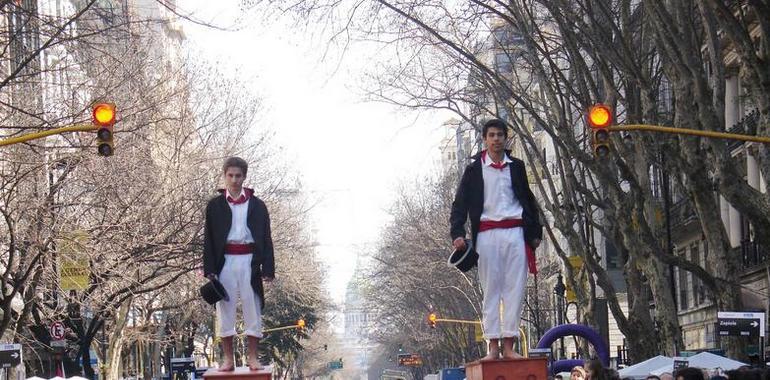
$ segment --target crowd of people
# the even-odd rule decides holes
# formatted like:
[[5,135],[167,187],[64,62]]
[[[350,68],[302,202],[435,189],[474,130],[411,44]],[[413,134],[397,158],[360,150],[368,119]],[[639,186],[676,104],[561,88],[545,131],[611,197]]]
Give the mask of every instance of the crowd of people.
[[[770,368],[762,368],[746,366],[741,368],[724,372],[715,374],[708,370],[690,367],[677,370],[672,373],[663,373],[659,375],[648,375],[645,380],[770,380]],[[605,368],[599,360],[594,359],[585,361],[584,366],[577,366],[571,369],[569,380],[633,380],[631,379],[622,379],[616,370],[609,368]],[[561,376],[557,375],[555,380],[562,380]]]

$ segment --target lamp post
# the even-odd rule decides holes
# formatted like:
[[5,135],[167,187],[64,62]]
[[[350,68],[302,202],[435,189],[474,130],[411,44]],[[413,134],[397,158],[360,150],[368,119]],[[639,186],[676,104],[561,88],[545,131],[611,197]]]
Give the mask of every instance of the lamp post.
[[[564,324],[564,300],[566,291],[566,287],[563,281],[563,277],[560,272],[557,277],[557,282],[554,287],[554,293],[556,297],[557,317],[557,321],[558,325]],[[564,359],[565,355],[564,337],[560,337],[560,353],[559,357]]]

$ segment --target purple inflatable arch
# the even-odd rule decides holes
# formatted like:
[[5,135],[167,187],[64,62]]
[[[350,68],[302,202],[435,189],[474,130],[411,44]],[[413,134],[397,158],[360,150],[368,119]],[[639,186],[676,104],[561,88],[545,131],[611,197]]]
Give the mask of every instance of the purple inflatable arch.
[[[537,344],[536,348],[551,348],[551,346],[558,338],[569,336],[579,336],[588,340],[594,347],[598,355],[599,359],[605,367],[609,367],[609,349],[598,333],[593,329],[586,325],[572,324],[566,324],[553,327],[545,333]],[[551,364],[551,373],[568,372],[575,366],[579,365],[583,365],[583,360],[576,360],[560,360],[556,361]]]

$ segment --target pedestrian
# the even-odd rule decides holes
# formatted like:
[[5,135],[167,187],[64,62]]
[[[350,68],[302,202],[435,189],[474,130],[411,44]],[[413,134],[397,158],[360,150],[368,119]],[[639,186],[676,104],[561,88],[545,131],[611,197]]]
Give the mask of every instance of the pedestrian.
[[234,371],[233,338],[236,334],[236,308],[240,297],[248,352],[248,367],[252,370],[259,370],[258,346],[262,335],[262,312],[264,305],[264,294],[263,281],[270,282],[274,277],[274,256],[269,214],[264,202],[255,196],[253,189],[242,187],[249,167],[246,161],[238,157],[226,158],[222,170],[226,189],[220,190],[220,194],[208,202],[205,216],[203,261],[204,273],[207,278],[221,282],[229,296],[229,301],[221,300],[216,304],[219,332],[225,359],[219,371]]
[[584,362],[584,369],[586,373],[585,380],[608,380],[609,378],[608,374],[603,365],[598,359],[591,359]]
[[[542,227],[539,221],[539,213],[535,198],[529,187],[524,162],[511,156],[505,148],[509,130],[504,120],[492,119],[483,124],[482,134],[486,149],[473,157],[473,162],[466,167],[456,193],[450,216],[451,236],[454,249],[465,250],[466,221],[470,220],[471,239],[478,254],[479,278],[483,293],[482,323],[485,337],[489,342],[488,355],[482,359],[497,359],[500,353],[499,342],[503,342],[503,358],[522,358],[513,351],[514,342],[519,336],[519,327],[528,271],[536,273],[533,250],[539,246],[542,236]],[[501,304],[504,308],[502,320],[500,316]]]
[[585,371],[582,366],[576,366],[572,368],[570,375],[570,380],[584,380],[585,378]]
[[706,380],[703,372],[701,369],[690,367],[682,368],[674,372],[674,378],[677,380]]

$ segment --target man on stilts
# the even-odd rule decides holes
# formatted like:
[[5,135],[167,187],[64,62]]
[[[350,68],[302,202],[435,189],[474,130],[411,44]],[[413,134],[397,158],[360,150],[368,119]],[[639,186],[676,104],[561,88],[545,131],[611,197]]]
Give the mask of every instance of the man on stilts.
[[[453,203],[450,219],[452,243],[456,250],[465,250],[465,222],[470,218],[472,239],[478,256],[479,277],[483,293],[482,321],[485,339],[489,341],[488,355],[484,359],[497,359],[500,353],[499,342],[503,341],[503,358],[522,358],[513,350],[514,342],[519,336],[519,326],[522,307],[526,291],[527,272],[536,273],[534,250],[541,242],[542,232],[536,200],[530,189],[523,161],[510,156],[510,152],[504,149],[509,132],[506,123],[498,119],[492,119],[483,124],[482,135],[487,149],[474,156],[474,161],[465,169]],[[502,304],[503,308],[502,320],[500,309]]]
[[262,335],[262,311],[264,304],[264,294],[263,281],[270,282],[274,277],[274,256],[269,215],[265,203],[254,195],[254,190],[242,187],[247,174],[248,164],[240,157],[229,157],[223,165],[223,174],[226,187],[220,194],[209,201],[206,210],[203,263],[205,276],[210,279],[216,279],[221,282],[229,296],[229,301],[221,300],[215,305],[224,355],[224,361],[219,371],[234,371],[233,338],[236,334],[235,326],[237,302],[241,299],[248,352],[248,365],[251,370],[261,369],[258,356],[258,345]]

